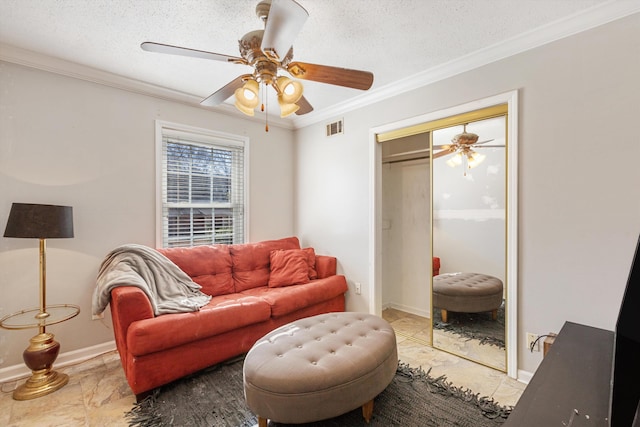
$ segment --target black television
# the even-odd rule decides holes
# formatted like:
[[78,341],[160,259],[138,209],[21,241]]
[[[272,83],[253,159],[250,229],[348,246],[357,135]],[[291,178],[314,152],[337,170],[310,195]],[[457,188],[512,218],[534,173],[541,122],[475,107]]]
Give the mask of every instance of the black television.
[[615,330],[614,347],[610,401],[609,423],[611,427],[640,427],[640,237],[634,255]]

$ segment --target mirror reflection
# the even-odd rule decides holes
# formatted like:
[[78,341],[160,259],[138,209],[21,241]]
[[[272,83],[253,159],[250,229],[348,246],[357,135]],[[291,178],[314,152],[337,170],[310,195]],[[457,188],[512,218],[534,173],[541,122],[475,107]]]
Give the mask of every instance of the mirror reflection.
[[432,280],[432,346],[501,370],[506,371],[505,330],[506,225],[506,115],[435,130],[432,133],[433,154],[432,165],[432,228],[431,233],[433,254],[440,259],[440,272]]
[[382,141],[382,234],[382,306],[384,317],[405,322],[401,338],[437,348],[506,372],[505,317],[507,263],[506,259],[507,149],[507,132],[506,107],[496,107],[414,126]]

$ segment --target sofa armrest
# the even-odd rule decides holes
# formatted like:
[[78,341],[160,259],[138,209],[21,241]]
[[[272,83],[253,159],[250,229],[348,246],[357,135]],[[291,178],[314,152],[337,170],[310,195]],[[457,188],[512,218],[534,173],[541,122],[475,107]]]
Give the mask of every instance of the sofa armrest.
[[441,265],[439,257],[433,257],[432,266],[432,275],[435,276],[441,274],[439,273]]
[[140,320],[154,317],[152,305],[147,296],[140,288],[132,286],[120,286],[112,289],[111,294],[110,306],[115,339],[117,347],[126,370],[125,362],[127,351],[127,331],[131,323]]
[[323,255],[316,255],[316,268],[318,279],[326,278],[337,274],[337,261],[336,257],[329,256]]

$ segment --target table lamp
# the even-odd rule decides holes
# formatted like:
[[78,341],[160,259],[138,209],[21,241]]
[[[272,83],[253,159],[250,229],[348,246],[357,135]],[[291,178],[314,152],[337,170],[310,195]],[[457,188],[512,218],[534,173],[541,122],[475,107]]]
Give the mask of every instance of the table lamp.
[[30,339],[30,344],[23,354],[24,363],[33,371],[31,377],[22,385],[14,390],[13,398],[17,400],[26,400],[40,397],[60,389],[68,382],[68,376],[52,370],[53,364],[59,353],[60,344],[54,340],[54,335],[46,332],[46,326],[62,322],[76,316],[80,312],[79,306],[64,304],[46,306],[46,239],[57,238],[74,238],[72,207],[51,205],[35,204],[13,203],[9,214],[4,237],[19,238],[38,238],[40,243],[39,248],[39,279],[40,303],[39,308],[19,311],[0,319],[0,326],[6,329],[23,329],[37,327],[40,333]]

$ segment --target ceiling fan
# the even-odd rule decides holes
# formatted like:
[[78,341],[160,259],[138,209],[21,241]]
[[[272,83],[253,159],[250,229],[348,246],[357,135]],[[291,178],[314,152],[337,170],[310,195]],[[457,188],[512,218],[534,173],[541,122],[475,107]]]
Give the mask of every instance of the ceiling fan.
[[486,157],[484,154],[474,151],[473,148],[486,148],[498,146],[485,145],[481,147],[476,147],[494,140],[492,139],[478,142],[479,137],[476,133],[467,132],[466,128],[467,124],[464,123],[463,132],[454,136],[451,140],[452,144],[446,145],[437,145],[433,147],[434,150],[439,149],[443,150],[433,154],[433,160],[450,154],[456,154],[446,162],[449,166],[454,167],[466,163],[467,168],[471,169],[479,165]]
[[259,103],[259,85],[270,86],[277,92],[282,118],[292,114],[302,115],[311,112],[313,108],[303,95],[303,88],[301,83],[284,75],[278,75],[281,70],[295,78],[363,90],[369,89],[373,82],[373,76],[371,72],[293,61],[293,41],[300,31],[308,16],[308,12],[294,0],[261,0],[256,7],[256,14],[264,23],[265,29],[248,32],[239,41],[240,57],[221,54],[152,42],[143,42],[140,47],[146,51],[186,56],[246,65],[253,67],[253,73],[239,76],[200,102],[202,106],[216,106],[235,94],[235,106],[245,114],[252,116]]

